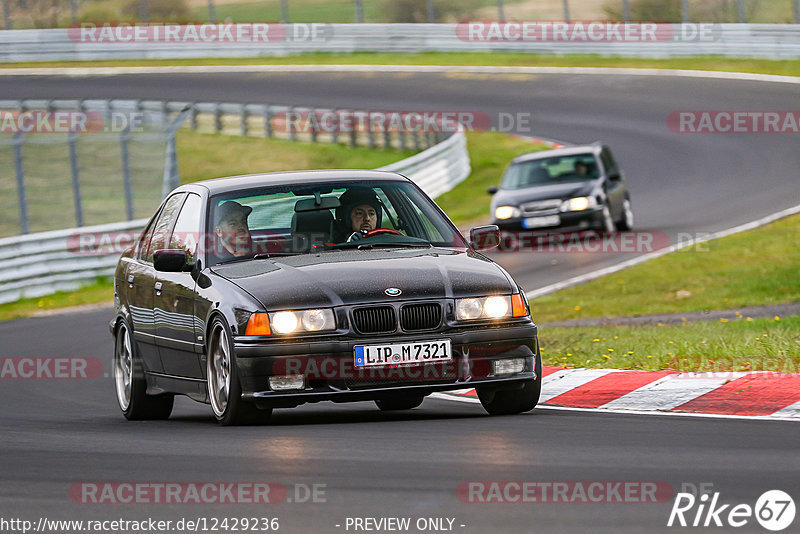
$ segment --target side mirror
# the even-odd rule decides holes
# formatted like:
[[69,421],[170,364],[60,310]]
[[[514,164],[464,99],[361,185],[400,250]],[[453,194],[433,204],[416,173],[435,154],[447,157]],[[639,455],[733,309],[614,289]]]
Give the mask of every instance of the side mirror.
[[610,181],[614,181],[614,182],[622,180],[621,179],[621,175],[619,172],[610,173],[608,177]]
[[186,251],[182,249],[162,249],[154,251],[153,258],[154,267],[156,271],[165,272],[180,272],[191,271],[192,266],[188,264]]
[[495,186],[492,186],[487,189],[488,194],[492,195],[496,194],[499,190],[499,188]]
[[500,231],[498,225],[487,225],[473,228],[470,231],[470,242],[475,250],[485,250],[497,247],[500,242]]

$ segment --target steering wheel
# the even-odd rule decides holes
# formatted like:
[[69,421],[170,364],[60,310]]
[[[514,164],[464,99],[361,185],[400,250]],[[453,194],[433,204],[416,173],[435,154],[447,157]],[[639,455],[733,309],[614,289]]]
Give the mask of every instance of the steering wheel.
[[364,236],[364,238],[374,237],[373,236],[385,234],[398,235],[404,235],[399,231],[394,229],[384,228],[377,228],[367,232]]

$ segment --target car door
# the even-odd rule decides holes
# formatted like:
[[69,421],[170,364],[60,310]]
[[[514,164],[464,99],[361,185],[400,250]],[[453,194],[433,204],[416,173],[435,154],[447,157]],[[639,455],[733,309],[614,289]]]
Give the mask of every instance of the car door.
[[140,357],[141,357],[148,371],[159,372],[163,371],[155,340],[155,327],[153,307],[153,287],[155,279],[155,272],[151,261],[146,261],[147,253],[156,223],[160,214],[160,210],[152,218],[137,245],[134,261],[129,262],[126,274],[127,292],[129,296],[128,303],[131,324]]
[[615,221],[622,217],[623,203],[625,196],[625,187],[620,170],[608,147],[603,146],[600,157],[606,179],[605,186],[606,195],[608,199],[610,210]]
[[[197,320],[195,316],[196,284],[195,279],[190,272],[156,272],[154,304],[158,348],[165,374],[193,378],[202,378],[202,368],[198,356],[202,351],[202,344],[196,343]],[[193,264],[197,251],[197,246],[200,234],[202,203],[201,197],[193,193],[188,193],[169,237],[160,248],[182,249],[186,252],[189,262]]]

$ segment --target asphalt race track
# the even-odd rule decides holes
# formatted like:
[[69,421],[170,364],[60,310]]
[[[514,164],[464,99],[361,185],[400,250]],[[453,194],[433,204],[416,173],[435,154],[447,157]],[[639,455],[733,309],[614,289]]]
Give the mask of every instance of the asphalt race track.
[[[765,490],[780,489],[800,499],[800,433],[793,422],[600,414],[539,409],[521,416],[489,418],[478,405],[429,398],[411,413],[382,414],[370,402],[347,405],[320,404],[276,412],[273,425],[257,428],[218,428],[207,406],[180,399],[169,422],[126,423],[116,405],[111,377],[90,380],[2,380],[0,427],[0,517],[29,519],[159,519],[245,517],[279,517],[281,532],[346,532],[347,517],[397,517],[454,519],[452,530],[464,532],[653,532],[696,529],[667,528],[673,498],[657,503],[470,503],[460,500],[456,489],[466,481],[662,481],[678,492],[684,484],[712,483],[721,503],[753,505]],[[679,110],[791,110],[797,107],[800,86],[745,81],[606,75],[493,76],[428,74],[280,74],[107,76],[90,78],[0,77],[2,98],[131,98],[242,102],[417,110],[465,110],[533,113],[532,130],[516,132],[574,142],[605,141],[612,146],[629,179],[638,230],[663,231],[674,239],[679,233],[714,232],[799,204],[797,140],[790,134],[676,134],[667,128],[666,116]],[[298,501],[294,485],[325,484],[325,502],[287,502],[269,505],[78,504],[70,498],[70,487],[85,482],[225,482],[277,482],[287,487],[291,500]],[[0,323],[0,357],[77,356],[101,358],[110,373],[112,344],[107,327],[111,309]],[[496,254],[527,291],[627,259],[632,255]],[[765,532],[753,518],[738,532]]]

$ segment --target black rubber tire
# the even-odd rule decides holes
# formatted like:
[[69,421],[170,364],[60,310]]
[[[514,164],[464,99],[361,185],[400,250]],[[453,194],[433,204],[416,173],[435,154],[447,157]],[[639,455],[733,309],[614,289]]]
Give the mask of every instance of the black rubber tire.
[[534,368],[538,379],[529,381],[521,388],[506,390],[499,390],[488,388],[476,388],[479,400],[486,411],[491,415],[510,415],[523,413],[534,409],[538,403],[541,394],[542,372],[542,366],[537,345]]
[[[125,319],[120,319],[115,332],[115,344],[113,366],[116,388],[120,387],[116,379],[118,362],[123,355],[120,350],[130,350],[131,373],[130,378],[130,396],[127,406],[123,405],[118,392],[118,403],[123,414],[127,420],[167,420],[171,414],[174,403],[174,395],[166,394],[156,396],[146,395],[147,386],[143,364],[138,354],[138,348],[130,327]],[[125,337],[127,336],[127,348]]]
[[626,198],[624,201],[623,210],[621,218],[616,224],[617,228],[621,231],[632,231],[634,224],[634,219],[631,205],[630,200]]
[[409,410],[417,407],[421,405],[424,399],[423,395],[418,397],[407,397],[395,398],[379,399],[374,402],[381,411],[390,411]]
[[606,235],[613,235],[617,230],[617,226],[613,218],[613,214],[609,204],[605,204],[603,207],[603,219],[601,227],[601,231]]
[[[212,404],[212,411],[218,423],[223,426],[259,425],[268,423],[272,413],[272,409],[259,409],[255,404],[244,401],[241,397],[242,391],[237,370],[235,354],[229,327],[221,317],[217,316],[212,322],[206,350],[207,364],[207,376],[206,385],[208,390],[209,400]],[[225,407],[218,413],[214,406],[210,390],[211,386],[212,346],[216,343],[217,335],[224,335],[222,342],[227,346],[229,380],[229,387]]]

